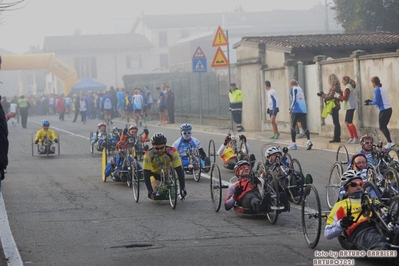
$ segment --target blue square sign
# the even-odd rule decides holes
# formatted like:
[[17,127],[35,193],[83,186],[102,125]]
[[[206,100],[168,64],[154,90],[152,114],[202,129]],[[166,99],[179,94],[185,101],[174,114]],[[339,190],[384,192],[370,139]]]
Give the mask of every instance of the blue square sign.
[[194,73],[207,72],[207,59],[205,58],[192,58],[192,72]]

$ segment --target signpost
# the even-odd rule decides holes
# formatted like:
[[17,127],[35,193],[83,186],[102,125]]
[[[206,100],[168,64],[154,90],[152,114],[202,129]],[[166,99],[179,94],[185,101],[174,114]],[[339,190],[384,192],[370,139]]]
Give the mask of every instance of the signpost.
[[201,77],[201,73],[207,72],[207,60],[205,55],[199,45],[192,58],[192,69],[193,73],[199,73],[199,101],[200,121],[201,126],[202,124],[202,92]]

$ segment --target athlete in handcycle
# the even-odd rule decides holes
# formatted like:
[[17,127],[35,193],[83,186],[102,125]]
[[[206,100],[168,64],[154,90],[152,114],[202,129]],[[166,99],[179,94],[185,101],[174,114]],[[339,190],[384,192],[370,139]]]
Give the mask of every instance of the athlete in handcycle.
[[96,150],[101,152],[104,148],[108,148],[110,152],[109,153],[115,148],[116,148],[117,139],[112,133],[108,133],[107,131],[107,127],[106,123],[102,122],[101,121],[98,125],[98,129],[94,135],[91,131],[90,136],[91,143],[90,141],[91,148],[91,152],[92,154],[95,146]]
[[108,162],[105,168],[104,174],[105,178],[111,176],[113,181],[118,182],[126,182],[129,188],[132,184],[132,180],[133,170],[132,164],[135,163],[135,167],[137,167],[139,178],[142,176],[143,170],[141,164],[134,159],[128,152],[128,144],[124,141],[119,141],[116,145],[117,154]]
[[148,136],[149,132],[147,128],[145,127],[140,135],[137,135],[138,131],[138,127],[134,124],[130,126],[128,127],[130,128],[125,127],[121,136],[121,140],[125,141],[128,143],[129,151],[134,157],[140,161],[143,158],[144,154],[149,148],[145,143],[149,141]]
[[217,152],[220,158],[223,162],[224,167],[230,170],[233,170],[236,163],[241,160],[246,160],[250,162],[252,169],[256,160],[253,154],[249,155],[249,146],[246,139],[245,135],[239,135],[240,143],[238,147],[236,136],[229,134],[225,138],[223,143]]
[[[144,181],[148,191],[148,198],[155,200],[160,199],[164,199],[165,195],[161,195],[165,192],[161,188],[162,184],[163,178],[163,172],[169,172],[168,169],[169,165],[172,165],[176,173],[177,173],[180,191],[179,192],[180,198],[183,199],[186,197],[187,193],[185,186],[184,172],[182,166],[181,160],[176,149],[170,146],[166,145],[167,139],[163,133],[155,133],[151,138],[152,147],[144,153],[144,161],[143,165],[144,173]],[[170,180],[170,182],[176,182],[176,180]]]
[[192,125],[185,123],[180,126],[181,133],[181,137],[176,140],[172,145],[178,152],[181,159],[183,168],[186,174],[193,174],[194,180],[198,182],[200,179],[201,171],[208,173],[210,169],[210,158],[208,158],[204,150],[200,141],[192,136]]
[[50,129],[49,130],[50,123],[47,119],[43,119],[42,122],[42,129],[38,130],[36,133],[35,139],[34,143],[38,145],[38,153],[41,154],[55,154],[56,148],[54,143],[58,143],[58,140],[56,135],[54,131]]

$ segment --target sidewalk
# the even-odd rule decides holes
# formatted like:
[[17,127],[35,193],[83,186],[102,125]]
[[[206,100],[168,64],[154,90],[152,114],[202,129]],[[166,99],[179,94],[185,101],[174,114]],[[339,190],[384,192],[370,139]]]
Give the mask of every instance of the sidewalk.
[[[310,138],[313,144],[312,149],[320,149],[337,150],[340,145],[345,145],[350,155],[356,153],[359,148],[360,144],[347,144],[345,140],[339,143],[328,143],[332,138],[323,137],[316,134],[311,134]],[[283,143],[288,147],[291,143],[291,134],[284,133],[280,133],[280,136],[278,140],[270,139],[274,132],[268,131],[245,131],[243,132],[236,132],[236,134],[244,134],[247,138],[266,141]],[[218,133],[227,135],[230,129],[215,126],[194,124],[190,123],[193,127],[193,131],[201,131]],[[307,141],[306,137],[297,139],[296,140],[298,147],[307,147]],[[178,129],[182,123],[177,122],[174,124],[166,124],[158,127],[165,127]],[[147,125],[156,126],[159,121],[153,120],[151,121],[146,121]]]

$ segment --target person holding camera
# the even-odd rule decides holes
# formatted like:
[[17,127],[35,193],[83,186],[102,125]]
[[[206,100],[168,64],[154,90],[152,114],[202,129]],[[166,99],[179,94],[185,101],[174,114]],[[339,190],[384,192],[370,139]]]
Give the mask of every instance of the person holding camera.
[[277,113],[279,112],[279,104],[276,90],[272,89],[271,86],[271,82],[267,80],[264,84],[265,88],[267,92],[268,102],[267,115],[268,113],[270,117],[270,121],[273,131],[274,135],[269,138],[271,139],[278,139],[280,135],[277,125],[276,120]]

